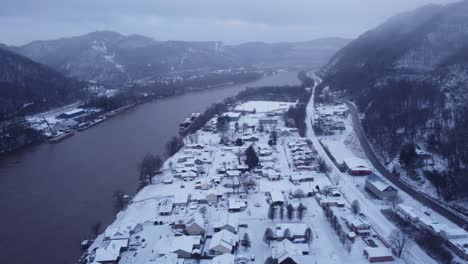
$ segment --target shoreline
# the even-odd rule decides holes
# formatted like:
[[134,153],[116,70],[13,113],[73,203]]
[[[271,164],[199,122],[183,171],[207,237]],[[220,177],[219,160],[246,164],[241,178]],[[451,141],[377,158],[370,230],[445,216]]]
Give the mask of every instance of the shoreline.
[[[82,132],[94,126],[104,122],[108,119],[116,116],[125,112],[126,111],[143,104],[149,103],[163,99],[167,99],[195,92],[227,87],[237,85],[249,84],[250,83],[255,82],[267,76],[265,73],[260,77],[251,81],[239,83],[227,82],[221,84],[206,86],[208,87],[202,88],[184,89],[183,92],[163,97],[144,98],[137,102],[130,104],[105,112],[100,113],[97,117],[101,116],[105,118],[101,121],[79,132]],[[13,149],[6,150],[4,151],[0,151],[0,158],[21,153],[44,143],[48,142],[49,137],[38,131],[38,132],[42,134],[43,138],[26,144]],[[73,132],[79,131],[75,128],[71,130],[75,131]],[[65,106],[62,106],[55,109],[63,108]],[[55,110],[54,109],[50,109],[47,112]],[[54,144],[59,144],[62,142],[58,142]],[[248,86],[244,87],[248,89]],[[188,88],[193,88],[191,87],[185,87]],[[28,122],[25,123],[29,124]]]

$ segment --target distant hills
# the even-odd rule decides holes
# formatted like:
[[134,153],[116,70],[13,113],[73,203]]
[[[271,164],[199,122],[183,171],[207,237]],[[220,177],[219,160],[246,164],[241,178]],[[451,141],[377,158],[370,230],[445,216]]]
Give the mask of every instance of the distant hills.
[[336,38],[321,39],[308,42],[292,43],[276,43],[272,44],[255,42],[238,45],[226,45],[220,42],[159,41],[140,35],[124,35],[109,31],[99,31],[80,36],[43,41],[35,41],[19,47],[0,45],[0,121],[67,103],[82,98],[85,94],[86,82],[93,80],[111,87],[120,88],[125,86],[153,84],[153,80],[165,75],[178,76],[193,72],[201,73],[223,69],[259,67],[316,67],[325,63],[339,49],[349,42],[349,40]]
[[50,107],[57,106],[75,99],[82,95],[82,89],[83,85],[77,81],[66,77],[59,73],[47,67],[15,53],[5,47],[0,46],[0,121],[10,118],[13,115],[20,113],[24,114],[47,109]]
[[468,0],[444,6],[440,5],[430,5],[395,16],[376,28],[365,33],[338,52],[322,70],[324,77],[324,86],[329,86],[334,90],[341,91],[356,102],[364,117],[363,123],[367,134],[374,142],[374,146],[378,149],[390,160],[397,158],[402,147],[415,144],[432,152],[436,165],[432,168],[411,167],[409,177],[416,181],[428,179],[433,183],[440,195],[449,200],[468,197],[468,192],[465,187],[468,183],[467,171],[468,159],[468,141],[466,134],[468,125]]
[[338,50],[348,43],[348,39],[332,38],[296,43],[276,43],[272,44],[257,42],[247,43],[239,45],[226,45],[220,42],[157,41],[150,38],[138,35],[124,35],[109,31],[92,32],[82,36],[45,41],[35,41],[20,47],[11,47],[11,49],[33,60],[46,65],[68,76],[83,80],[91,80],[111,84],[122,84],[169,73],[196,70],[211,70],[258,65],[272,67],[316,67],[324,64]]

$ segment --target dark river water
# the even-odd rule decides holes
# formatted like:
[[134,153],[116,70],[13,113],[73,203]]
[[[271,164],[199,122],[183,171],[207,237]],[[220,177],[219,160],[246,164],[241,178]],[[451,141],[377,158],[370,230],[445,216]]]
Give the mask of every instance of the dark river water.
[[81,254],[79,244],[81,240],[90,237],[92,223],[103,221],[103,228],[113,220],[112,193],[118,189],[130,194],[135,192],[137,184],[137,165],[145,153],[163,154],[165,144],[170,138],[178,133],[178,125],[190,112],[200,112],[213,103],[236,94],[247,86],[298,84],[297,74],[292,72],[283,72],[245,85],[230,86],[191,93],[140,105],[83,132],[76,132],[75,136],[57,144],[46,143],[0,159],[0,263],[30,264],[35,263],[60,264],[76,262]]

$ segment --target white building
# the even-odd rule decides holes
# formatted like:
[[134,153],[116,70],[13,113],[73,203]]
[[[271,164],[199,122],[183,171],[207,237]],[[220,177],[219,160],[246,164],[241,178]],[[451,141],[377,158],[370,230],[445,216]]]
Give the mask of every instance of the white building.
[[227,253],[233,253],[235,249],[236,249],[238,245],[239,239],[237,235],[227,230],[222,230],[222,231],[215,233],[212,238],[210,245],[209,250],[210,255],[221,255]]
[[194,253],[194,250],[200,249],[201,241],[201,236],[178,236],[180,237],[175,237],[172,244],[172,248],[171,252],[178,254],[178,258],[191,258],[193,253]]

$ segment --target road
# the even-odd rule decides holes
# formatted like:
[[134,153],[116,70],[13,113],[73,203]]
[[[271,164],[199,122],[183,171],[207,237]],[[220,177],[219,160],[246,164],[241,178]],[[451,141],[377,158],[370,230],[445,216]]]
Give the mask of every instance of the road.
[[359,114],[355,105],[348,101],[344,101],[347,105],[351,112],[354,131],[359,141],[369,160],[378,172],[392,183],[418,201],[461,227],[468,225],[468,221],[467,217],[437,200],[425,194],[414,189],[403,181],[397,176],[393,175],[380,161],[366,137],[360,122],[358,115]]
[[[315,80],[315,85],[313,88],[311,99],[307,107],[306,112],[307,137],[312,141],[318,153],[330,168],[329,178],[333,184],[339,187],[341,192],[349,203],[354,200],[358,200],[361,205],[362,212],[366,215],[369,222],[377,233],[384,239],[388,237],[393,230],[398,228],[382,214],[380,207],[366,197],[361,190],[359,190],[348,175],[344,174],[338,169],[325,152],[318,140],[312,127],[314,120],[313,118],[315,109],[314,106],[314,96],[316,86],[321,83],[322,80],[314,74],[307,75]],[[436,263],[433,259],[428,256],[415,242],[411,240],[404,252],[401,258],[406,264],[432,264]]]

